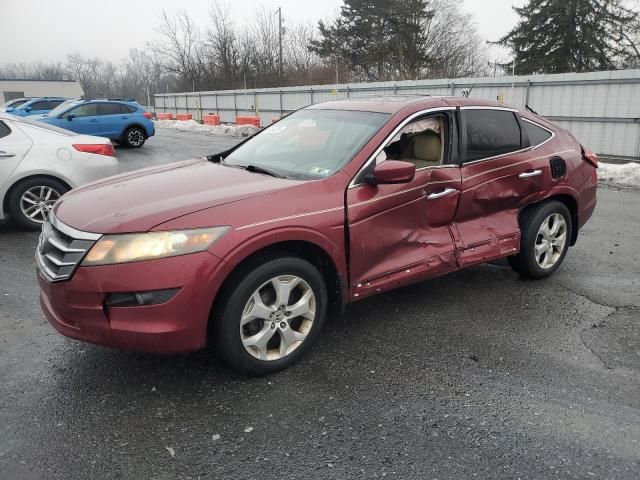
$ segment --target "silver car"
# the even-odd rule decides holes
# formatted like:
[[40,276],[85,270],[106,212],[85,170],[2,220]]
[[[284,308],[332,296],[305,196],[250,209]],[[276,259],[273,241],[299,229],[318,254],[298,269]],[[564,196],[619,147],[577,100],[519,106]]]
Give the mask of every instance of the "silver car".
[[8,218],[24,228],[38,230],[52,206],[65,192],[80,185],[118,173],[119,166],[112,143],[106,138],[82,135],[28,119],[0,113],[0,220]]

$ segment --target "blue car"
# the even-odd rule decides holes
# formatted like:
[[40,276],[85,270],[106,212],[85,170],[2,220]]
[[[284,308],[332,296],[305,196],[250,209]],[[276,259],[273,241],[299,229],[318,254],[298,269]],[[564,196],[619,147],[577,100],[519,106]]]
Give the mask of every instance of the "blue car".
[[23,98],[18,98],[11,100],[7,101],[0,110],[0,112],[6,112],[8,108],[14,109],[18,107],[24,103],[32,99],[34,97],[25,97]]
[[15,107],[9,106],[6,108],[6,112],[16,116],[22,117],[45,114],[57,107],[70,99],[66,98],[60,97],[39,97],[37,98],[30,99]]
[[155,127],[150,114],[134,101],[115,99],[96,99],[92,100],[74,100],[66,102],[48,113],[33,118],[37,120],[78,133],[106,137],[118,143],[131,147],[138,148],[144,145],[146,139],[155,134]]

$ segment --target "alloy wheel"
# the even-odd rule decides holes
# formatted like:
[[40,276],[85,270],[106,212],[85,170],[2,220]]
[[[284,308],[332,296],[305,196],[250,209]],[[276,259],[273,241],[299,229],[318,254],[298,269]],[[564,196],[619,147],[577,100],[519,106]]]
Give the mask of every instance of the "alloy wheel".
[[535,246],[535,256],[537,264],[543,269],[549,269],[556,265],[562,256],[567,240],[567,224],[565,219],[560,213],[553,213],[542,222],[537,234]]
[[138,129],[131,129],[127,134],[127,140],[129,144],[135,147],[137,147],[143,144],[144,140],[144,136],[140,130]]
[[61,196],[59,192],[53,188],[48,186],[33,186],[24,192],[20,199],[20,205],[21,211],[25,218],[36,223],[43,223],[55,203]]
[[282,275],[273,278],[263,284],[251,295],[244,308],[240,321],[240,331],[242,344],[248,353],[259,360],[268,361],[279,360],[289,355],[302,345],[311,330],[316,314],[316,299],[313,291],[307,282],[298,276],[290,275]]

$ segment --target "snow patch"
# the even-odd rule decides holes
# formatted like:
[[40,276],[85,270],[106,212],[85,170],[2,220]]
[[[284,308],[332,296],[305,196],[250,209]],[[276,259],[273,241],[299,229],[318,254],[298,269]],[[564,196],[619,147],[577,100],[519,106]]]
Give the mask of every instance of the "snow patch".
[[224,124],[219,126],[205,125],[193,120],[180,121],[178,120],[154,120],[156,128],[164,128],[187,132],[199,132],[211,135],[221,135],[237,137],[245,137],[254,135],[259,129],[252,125],[243,125],[239,126],[230,124]]
[[599,182],[605,184],[610,185],[631,187],[640,188],[640,163],[614,164],[610,164],[599,162],[599,167],[597,171]]

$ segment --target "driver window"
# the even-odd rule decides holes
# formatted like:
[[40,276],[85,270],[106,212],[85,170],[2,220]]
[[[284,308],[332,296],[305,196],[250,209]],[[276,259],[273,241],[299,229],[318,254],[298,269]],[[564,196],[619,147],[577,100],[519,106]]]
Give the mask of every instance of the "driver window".
[[90,104],[85,104],[77,107],[69,111],[64,114],[64,118],[68,118],[69,114],[74,114],[76,118],[91,116],[97,116],[97,104],[92,103]]
[[401,160],[414,163],[418,169],[442,165],[444,160],[445,146],[445,118],[440,115],[434,115],[411,122],[401,129],[389,142],[376,158],[376,164],[386,160]]

